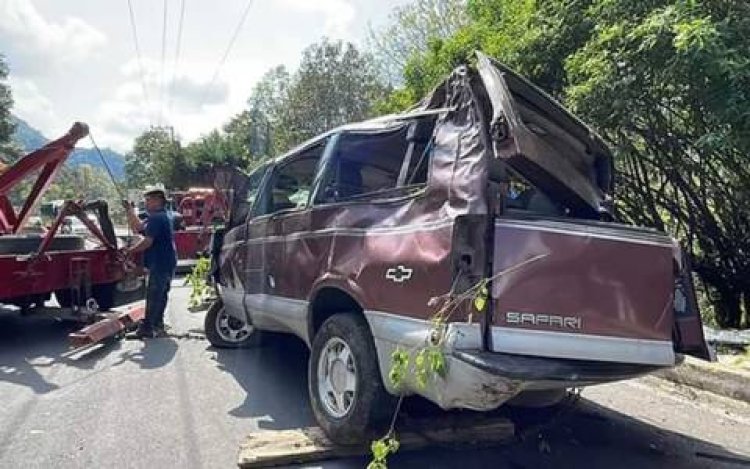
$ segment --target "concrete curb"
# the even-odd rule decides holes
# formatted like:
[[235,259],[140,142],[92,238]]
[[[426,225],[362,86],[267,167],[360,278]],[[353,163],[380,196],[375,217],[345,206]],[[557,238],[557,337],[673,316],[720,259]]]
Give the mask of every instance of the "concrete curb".
[[674,368],[659,371],[654,375],[673,382],[697,388],[727,397],[750,403],[750,373],[732,368],[718,363],[710,363],[687,356],[685,361],[680,365]]

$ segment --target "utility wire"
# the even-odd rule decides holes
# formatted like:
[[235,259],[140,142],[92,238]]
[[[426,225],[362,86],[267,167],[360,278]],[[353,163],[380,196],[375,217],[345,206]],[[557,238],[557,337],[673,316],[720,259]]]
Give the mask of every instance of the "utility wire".
[[112,170],[106,159],[100,150],[95,141],[92,133],[89,131],[89,137],[101,160],[107,171],[120,199],[124,200],[126,198],[123,193],[117,182]]
[[161,127],[163,120],[164,94],[164,68],[166,53],[167,22],[168,14],[168,0],[163,0],[163,17],[162,40],[160,68],[159,98],[159,116],[158,123]]
[[137,58],[145,104],[147,110],[150,110],[150,102],[146,83],[145,76],[138,39],[134,12],[132,6],[131,0],[127,0],[132,35]]
[[167,112],[168,116],[171,115],[172,99],[173,99],[175,82],[177,75],[180,54],[182,31],[185,13],[186,0],[181,0],[180,13],[174,58],[172,70],[172,78],[170,82],[170,86],[168,92]]
[[220,70],[224,64],[239,34],[251,8],[254,2],[253,0],[249,0],[241,16],[228,45],[215,70],[209,83],[204,90],[204,91],[199,108],[202,107],[207,97],[207,93],[213,85],[218,75]]

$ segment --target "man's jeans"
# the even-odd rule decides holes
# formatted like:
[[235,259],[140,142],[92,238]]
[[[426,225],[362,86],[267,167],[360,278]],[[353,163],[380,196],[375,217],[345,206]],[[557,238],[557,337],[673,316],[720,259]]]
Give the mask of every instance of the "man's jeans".
[[174,272],[169,272],[150,271],[148,277],[147,284],[145,317],[142,326],[146,331],[160,330],[164,330],[164,314],[167,304],[170,287]]

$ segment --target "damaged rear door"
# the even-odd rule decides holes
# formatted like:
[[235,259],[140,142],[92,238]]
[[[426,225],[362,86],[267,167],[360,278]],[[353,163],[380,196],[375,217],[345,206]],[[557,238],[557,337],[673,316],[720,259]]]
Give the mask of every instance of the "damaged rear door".
[[582,122],[529,82],[501,64],[478,52],[478,70],[492,107],[489,132],[495,157],[523,175],[534,186],[544,188],[550,197],[564,205],[570,216],[579,218],[598,219],[611,214],[611,195],[613,188],[613,159],[609,150],[602,140]]
[[478,69],[491,109],[488,127],[494,158],[529,183],[532,195],[529,200],[548,200],[553,204],[534,204],[545,209],[535,213],[530,204],[515,214],[512,209],[498,218],[494,233],[493,275],[499,276],[492,287],[495,306],[490,348],[494,351],[571,358],[663,365],[674,364],[674,352],[688,353],[704,359],[709,357],[695,300],[689,267],[675,260],[676,247],[670,237],[656,231],[612,223],[613,157],[605,143],[591,129],[532,84],[498,62],[478,52]]

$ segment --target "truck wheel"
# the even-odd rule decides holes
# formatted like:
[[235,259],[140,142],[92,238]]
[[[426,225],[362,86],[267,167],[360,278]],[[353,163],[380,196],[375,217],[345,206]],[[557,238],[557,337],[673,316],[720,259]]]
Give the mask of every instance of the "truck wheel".
[[240,348],[252,345],[258,340],[258,331],[250,324],[246,322],[229,315],[226,311],[222,301],[216,300],[209,308],[206,314],[204,322],[204,328],[207,339],[211,345],[220,348]]
[[372,336],[365,318],[356,313],[339,313],[327,319],[314,337],[308,369],[309,392],[313,411],[318,423],[333,442],[346,445],[363,443],[385,429],[395,409],[396,398],[387,392],[381,378],[376,351]]
[[[4,235],[0,237],[0,255],[9,254],[17,254],[15,255],[29,254],[35,252],[41,244],[43,237],[36,235]],[[56,235],[50,244],[49,251],[68,251],[84,249],[85,241],[83,237],[71,235]]]
[[73,295],[71,290],[66,288],[66,289],[55,290],[55,294],[56,300],[60,307],[65,308],[70,308],[73,303]]
[[110,283],[93,285],[90,292],[97,303],[99,311],[110,311],[115,305],[115,292],[116,282]]

